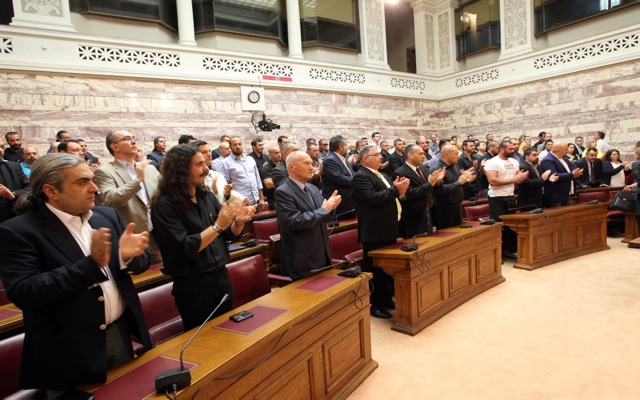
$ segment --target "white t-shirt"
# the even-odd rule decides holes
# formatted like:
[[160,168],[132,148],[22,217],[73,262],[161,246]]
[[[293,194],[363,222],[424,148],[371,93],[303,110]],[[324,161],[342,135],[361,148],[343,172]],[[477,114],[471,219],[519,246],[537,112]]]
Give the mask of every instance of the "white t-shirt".
[[[504,160],[498,156],[496,156],[487,161],[484,167],[485,171],[498,171],[498,178],[503,179],[514,179],[519,168],[519,164],[515,159],[511,158]],[[490,184],[488,193],[489,197],[513,196],[514,194],[515,184],[510,184],[498,186],[494,186]]]

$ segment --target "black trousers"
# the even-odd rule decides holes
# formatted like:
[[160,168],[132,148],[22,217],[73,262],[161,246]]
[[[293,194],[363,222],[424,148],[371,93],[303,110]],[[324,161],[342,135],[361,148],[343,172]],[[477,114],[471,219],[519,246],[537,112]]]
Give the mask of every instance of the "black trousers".
[[[515,196],[503,196],[499,197],[489,197],[490,217],[497,222],[501,221],[500,215],[502,215],[515,213],[515,210],[509,210],[516,207]],[[514,252],[517,248],[517,236],[515,232],[506,226],[502,226],[502,247],[503,251],[507,251]]]
[[225,293],[230,295],[231,299],[227,300],[212,317],[213,318],[226,312],[233,309],[233,292],[228,270],[224,267],[209,272],[190,277],[175,277],[172,293],[174,297],[182,319],[184,330],[187,331],[201,325],[218,304]]
[[431,210],[432,224],[438,229],[442,229],[453,226],[460,225],[462,222],[462,216],[460,207],[460,203],[456,205],[440,205],[434,206]]
[[387,274],[380,268],[373,265],[373,259],[367,254],[372,251],[388,245],[396,243],[396,239],[391,241],[369,242],[363,244],[363,252],[362,271],[373,273],[373,278],[370,284],[370,290],[372,290],[370,298],[371,304],[374,306],[381,307],[384,305],[388,305],[391,299],[391,295],[393,290],[393,278]]

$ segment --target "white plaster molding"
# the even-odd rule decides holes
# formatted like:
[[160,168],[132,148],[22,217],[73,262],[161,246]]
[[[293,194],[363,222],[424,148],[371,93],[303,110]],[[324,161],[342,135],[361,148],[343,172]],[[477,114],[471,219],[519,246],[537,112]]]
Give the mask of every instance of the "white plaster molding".
[[385,24],[384,7],[380,0],[359,0],[360,19],[361,51],[358,56],[360,65],[368,67],[390,69],[387,58],[386,43],[386,33]]
[[500,30],[501,34],[501,52],[500,59],[508,58],[533,51],[533,6],[534,8],[533,0],[503,0],[500,2],[501,18]]
[[10,25],[17,27],[22,27],[42,29],[69,32],[77,32],[71,23],[69,4],[68,0],[13,0],[14,16]]

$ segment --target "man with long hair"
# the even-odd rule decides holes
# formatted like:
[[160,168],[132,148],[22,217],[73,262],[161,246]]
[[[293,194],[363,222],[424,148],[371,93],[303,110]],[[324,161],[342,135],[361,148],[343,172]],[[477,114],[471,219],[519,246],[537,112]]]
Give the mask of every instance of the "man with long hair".
[[[167,152],[161,167],[162,177],[160,181],[158,197],[153,204],[151,214],[154,229],[152,233],[160,248],[166,273],[173,277],[173,295],[181,315],[185,331],[200,325],[226,294],[232,295],[232,287],[228,272],[225,266],[229,261],[229,254],[226,241],[235,239],[243,231],[245,223],[250,220],[255,208],[244,206],[238,201],[221,205],[212,192],[203,186],[209,172],[204,156],[197,147],[190,145],[178,145]],[[228,301],[219,308],[214,317],[232,309],[234,302]]]

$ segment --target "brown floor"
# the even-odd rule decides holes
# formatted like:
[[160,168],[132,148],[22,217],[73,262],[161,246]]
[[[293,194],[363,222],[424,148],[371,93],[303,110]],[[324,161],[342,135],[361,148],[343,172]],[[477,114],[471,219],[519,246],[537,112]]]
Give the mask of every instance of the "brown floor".
[[480,295],[456,309],[414,337],[390,330],[391,321],[372,318],[372,353],[380,367],[348,398],[353,399],[491,399],[581,399],[640,399],[640,249],[631,249],[618,238],[607,238],[611,249],[548,266],[531,272],[514,269],[511,262],[504,262],[503,273],[507,281]]

